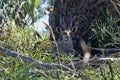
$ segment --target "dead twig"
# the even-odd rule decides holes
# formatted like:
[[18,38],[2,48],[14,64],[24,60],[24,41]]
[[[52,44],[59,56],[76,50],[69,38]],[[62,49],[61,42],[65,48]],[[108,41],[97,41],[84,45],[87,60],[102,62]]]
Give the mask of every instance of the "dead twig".
[[115,53],[120,52],[120,49],[112,48],[103,49],[101,48],[95,48],[91,47],[91,50],[95,51],[106,54],[111,54]]
[[[43,22],[48,28],[51,34],[56,47],[59,60],[60,65],[61,64],[60,55],[60,53],[58,45],[54,34],[53,31],[52,27],[45,22],[43,20]],[[61,69],[62,71],[62,66]]]
[[[110,2],[111,2],[118,13],[120,16],[120,12],[117,6],[117,3],[113,2],[115,1],[110,0]],[[118,7],[120,5],[119,3]]]
[[54,41],[57,48],[57,52],[59,56],[59,50],[57,42],[55,37],[53,31],[52,27],[45,22],[43,20],[43,22],[48,28],[51,34]]

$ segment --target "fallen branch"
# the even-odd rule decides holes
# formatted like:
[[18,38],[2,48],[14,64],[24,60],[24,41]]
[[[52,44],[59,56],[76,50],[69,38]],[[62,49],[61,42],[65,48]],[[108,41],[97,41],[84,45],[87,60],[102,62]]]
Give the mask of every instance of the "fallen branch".
[[[20,58],[24,61],[29,63],[30,64],[31,64],[37,68],[40,69],[45,69],[43,70],[50,69],[54,69],[62,71],[68,71],[71,73],[74,73],[74,69],[77,69],[75,70],[79,69],[83,69],[86,65],[87,64],[82,61],[84,60],[75,61],[74,63],[74,61],[65,65],[52,63],[44,63],[40,61],[34,59],[30,57],[27,57],[21,54],[11,50],[5,48],[1,46],[0,47],[0,54],[2,55],[11,56],[15,58]],[[106,61],[116,61],[120,60],[120,58],[92,58],[94,59],[90,59],[89,62],[90,64],[103,63]],[[73,66],[74,64],[74,68]],[[61,69],[62,67],[62,70]]]
[[102,61],[100,60],[104,61],[108,60],[113,61],[120,61],[120,58],[99,58],[98,61]]
[[[94,58],[89,60],[89,64],[92,65],[100,64],[110,61],[108,62],[120,61],[120,58]],[[86,65],[83,61],[82,59],[81,61],[77,61],[73,62],[73,63],[74,64],[69,63],[69,64],[66,65],[67,67],[72,68],[72,65],[75,64],[74,65],[77,70],[77,68],[81,69],[79,68],[83,69]]]
[[44,63],[40,61],[34,59],[30,57],[27,57],[19,53],[13,51],[5,48],[1,46],[0,47],[0,54],[3,55],[7,56],[11,56],[15,58],[21,58],[22,60],[31,64],[37,68],[42,69],[60,69],[61,71],[61,66],[63,70],[72,71],[74,71],[72,69],[68,68],[68,67],[61,64],[49,63]]
[[107,54],[111,54],[115,53],[120,52],[120,49],[112,48],[103,49],[101,48],[92,48],[94,47],[90,48],[94,51],[97,51],[99,53],[103,53],[109,55]]

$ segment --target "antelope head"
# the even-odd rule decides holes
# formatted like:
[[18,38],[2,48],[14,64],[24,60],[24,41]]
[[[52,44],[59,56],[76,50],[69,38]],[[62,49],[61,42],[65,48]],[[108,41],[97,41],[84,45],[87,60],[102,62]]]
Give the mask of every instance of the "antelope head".
[[63,17],[63,16],[60,12],[59,19],[59,27],[56,27],[56,31],[59,35],[60,33],[61,38],[60,36],[61,39],[59,40],[67,42],[71,40],[72,40],[71,32],[72,33],[73,33],[77,31],[77,26],[73,26],[73,21],[74,21],[73,17],[71,13],[67,15],[69,16],[67,16],[68,18],[66,19],[70,21],[65,21],[65,17]]

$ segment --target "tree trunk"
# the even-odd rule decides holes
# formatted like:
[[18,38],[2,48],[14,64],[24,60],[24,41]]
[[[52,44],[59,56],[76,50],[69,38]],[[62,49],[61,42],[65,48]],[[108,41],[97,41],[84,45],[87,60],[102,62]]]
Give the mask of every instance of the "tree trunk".
[[[92,45],[92,47],[97,47],[98,45],[97,40],[92,31],[92,26],[91,26],[94,21],[96,18],[100,18],[100,12],[101,6],[105,8],[108,6],[113,4],[109,4],[109,1],[107,0],[55,0],[54,7],[54,9],[50,16],[50,25],[52,26],[55,37],[57,41],[60,40],[61,40],[61,36],[63,36],[58,32],[62,32],[58,29],[57,31],[56,28],[59,27],[60,27],[64,25],[66,28],[64,29],[68,29],[68,25],[69,26],[71,22],[69,14],[70,15],[72,15],[72,21],[73,19],[72,26],[73,29],[69,29],[71,30],[71,33],[70,33],[73,43],[73,47],[77,52],[81,52],[80,41],[82,39],[83,39],[87,42],[90,42]],[[73,26],[74,27],[77,26],[77,31],[74,31],[72,34],[72,30],[74,30]],[[52,41],[52,37],[51,35],[51,39]],[[62,21],[62,25],[61,23]],[[107,6],[106,5],[107,3]],[[60,18],[61,17],[63,18]]]

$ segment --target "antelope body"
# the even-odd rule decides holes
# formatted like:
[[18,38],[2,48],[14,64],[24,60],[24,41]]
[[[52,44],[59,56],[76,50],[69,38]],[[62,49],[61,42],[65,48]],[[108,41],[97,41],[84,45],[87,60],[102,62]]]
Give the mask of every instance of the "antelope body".
[[[69,13],[68,18],[69,16],[69,21],[68,25],[65,25],[66,21],[65,23],[65,19],[61,13],[60,12],[59,21],[59,27],[56,27],[56,31],[58,35],[59,33],[61,37],[58,41],[57,40],[58,46],[60,49],[61,50],[70,52],[69,51],[75,50],[73,48],[72,35],[76,33],[78,29],[78,26],[74,25],[73,26],[74,18],[72,14],[73,13]],[[88,62],[91,55],[91,51],[89,47],[90,46],[86,44],[84,40],[82,40],[81,38],[80,43],[78,42],[79,45],[80,44],[84,54],[83,60],[86,64]]]

